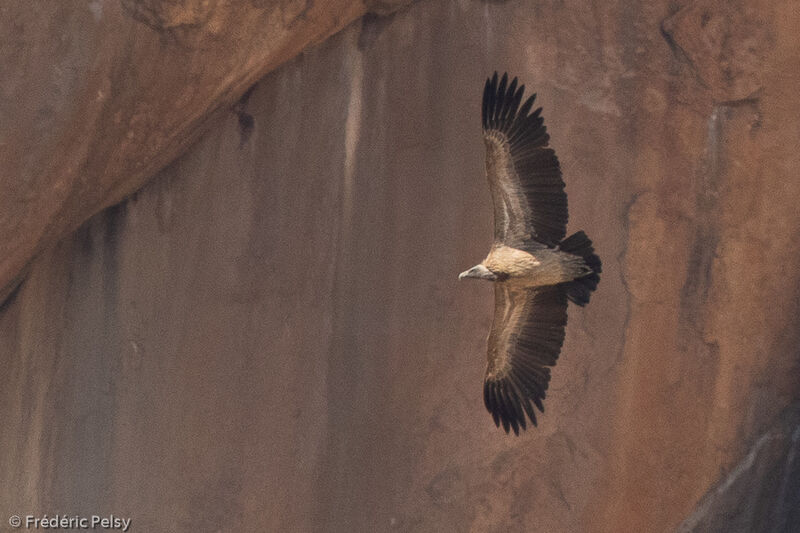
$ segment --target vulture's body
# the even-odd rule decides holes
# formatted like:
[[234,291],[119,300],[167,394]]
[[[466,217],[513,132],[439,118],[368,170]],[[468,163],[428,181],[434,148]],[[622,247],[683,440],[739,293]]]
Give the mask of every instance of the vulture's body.
[[553,150],[547,146],[549,138],[540,116],[541,108],[529,114],[535,95],[520,105],[525,86],[517,88],[516,77],[509,85],[506,74],[499,80],[496,72],[486,83],[483,98],[483,135],[486,148],[486,172],[493,200],[495,225],[493,246],[485,260],[458,277],[483,279],[495,282],[495,313],[488,341],[488,364],[484,387],[484,402],[498,427],[501,423],[506,431],[526,429],[526,417],[536,426],[534,406],[543,412],[543,401],[550,377],[550,367],[554,366],[564,340],[568,300],[584,306],[599,282],[601,263],[586,235],[581,231],[566,239],[567,201],[558,160]]

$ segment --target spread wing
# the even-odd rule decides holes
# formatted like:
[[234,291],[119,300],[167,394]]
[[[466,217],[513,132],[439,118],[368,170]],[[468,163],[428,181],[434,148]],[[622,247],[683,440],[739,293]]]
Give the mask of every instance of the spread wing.
[[535,240],[548,245],[555,245],[565,237],[568,216],[567,201],[558,160],[553,150],[547,147],[549,137],[540,115],[541,107],[529,114],[536,95],[532,95],[520,107],[524,86],[517,87],[517,77],[508,86],[506,73],[499,82],[497,72],[486,82],[482,105],[483,134],[486,150],[486,171],[493,199],[495,225],[494,240],[515,247],[532,236]]
[[501,424],[506,432],[511,428],[519,435],[519,428],[526,429],[526,415],[535,426],[537,424],[533,404],[544,413],[543,402],[550,378],[550,367],[555,365],[563,343],[567,318],[567,298],[562,288],[557,286],[541,287],[530,289],[515,288],[504,283],[495,283],[495,313],[488,343],[488,363],[484,386],[484,401],[497,426]]

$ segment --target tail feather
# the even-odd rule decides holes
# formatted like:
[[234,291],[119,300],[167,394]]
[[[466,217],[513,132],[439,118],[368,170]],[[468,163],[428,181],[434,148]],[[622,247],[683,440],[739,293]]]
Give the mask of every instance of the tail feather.
[[568,299],[581,307],[588,303],[592,292],[596,289],[600,279],[599,275],[602,271],[602,264],[599,256],[594,253],[594,249],[591,241],[583,231],[579,231],[562,241],[559,246],[560,250],[575,255],[582,257],[585,263],[593,272],[573,281],[561,284],[565,289]]

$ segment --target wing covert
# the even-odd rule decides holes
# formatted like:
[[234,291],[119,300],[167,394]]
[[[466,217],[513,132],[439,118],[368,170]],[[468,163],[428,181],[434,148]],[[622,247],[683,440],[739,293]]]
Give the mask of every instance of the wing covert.
[[536,94],[520,105],[524,91],[524,85],[517,87],[517,77],[508,84],[507,73],[499,81],[496,71],[494,76],[486,81],[482,104],[483,135],[486,148],[486,171],[493,199],[495,224],[495,240],[512,246],[532,237],[546,245],[555,245],[565,237],[568,214],[567,200],[558,160],[553,150],[547,146],[549,138],[538,108],[530,113]]
[[550,367],[555,365],[563,343],[567,318],[567,297],[563,289],[557,286],[541,287],[530,289],[515,288],[504,283],[495,283],[495,313],[488,343],[488,363],[484,386],[484,401],[497,426],[502,425],[507,434],[510,428],[519,435],[519,428],[526,429],[526,416],[536,426],[535,406],[544,413],[543,403],[550,378]]

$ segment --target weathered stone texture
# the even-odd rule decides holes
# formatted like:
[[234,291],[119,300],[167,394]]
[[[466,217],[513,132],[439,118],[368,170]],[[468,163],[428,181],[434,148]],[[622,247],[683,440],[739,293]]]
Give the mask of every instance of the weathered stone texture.
[[[425,0],[389,17],[371,15],[264,78],[186,152],[131,198],[97,216],[32,263],[26,280],[0,311],[0,353],[8,373],[0,393],[0,488],[0,509],[130,514],[140,531],[721,531],[795,531],[799,521],[798,398],[800,394],[800,234],[800,151],[800,13],[793,2],[444,2]],[[493,310],[490,285],[457,283],[457,273],[483,257],[491,240],[491,209],[479,129],[482,79],[496,69],[517,74],[538,97],[564,172],[571,209],[570,230],[586,229],[604,261],[603,279],[588,308],[571,307],[567,335],[539,427],[516,439],[496,430],[482,404],[485,340]],[[149,46],[167,47],[193,37],[174,12],[153,13],[140,1],[138,32],[151,32],[149,24],[179,28]],[[132,153],[109,141],[103,162]],[[132,142],[146,143],[153,124],[144,119]],[[150,62],[139,67],[170,78],[170,69]],[[107,135],[100,121],[84,126],[95,138]],[[193,111],[192,88],[174,82]],[[201,9],[188,14],[189,20],[214,18]]]
[[4,0],[0,5],[0,253],[0,301],[13,289],[32,257],[73,230],[93,214],[132,193],[196,139],[204,124],[215,109],[229,105],[259,78],[309,45],[319,42],[365,12],[364,3],[354,0],[315,1],[300,0],[260,1],[206,0]]

